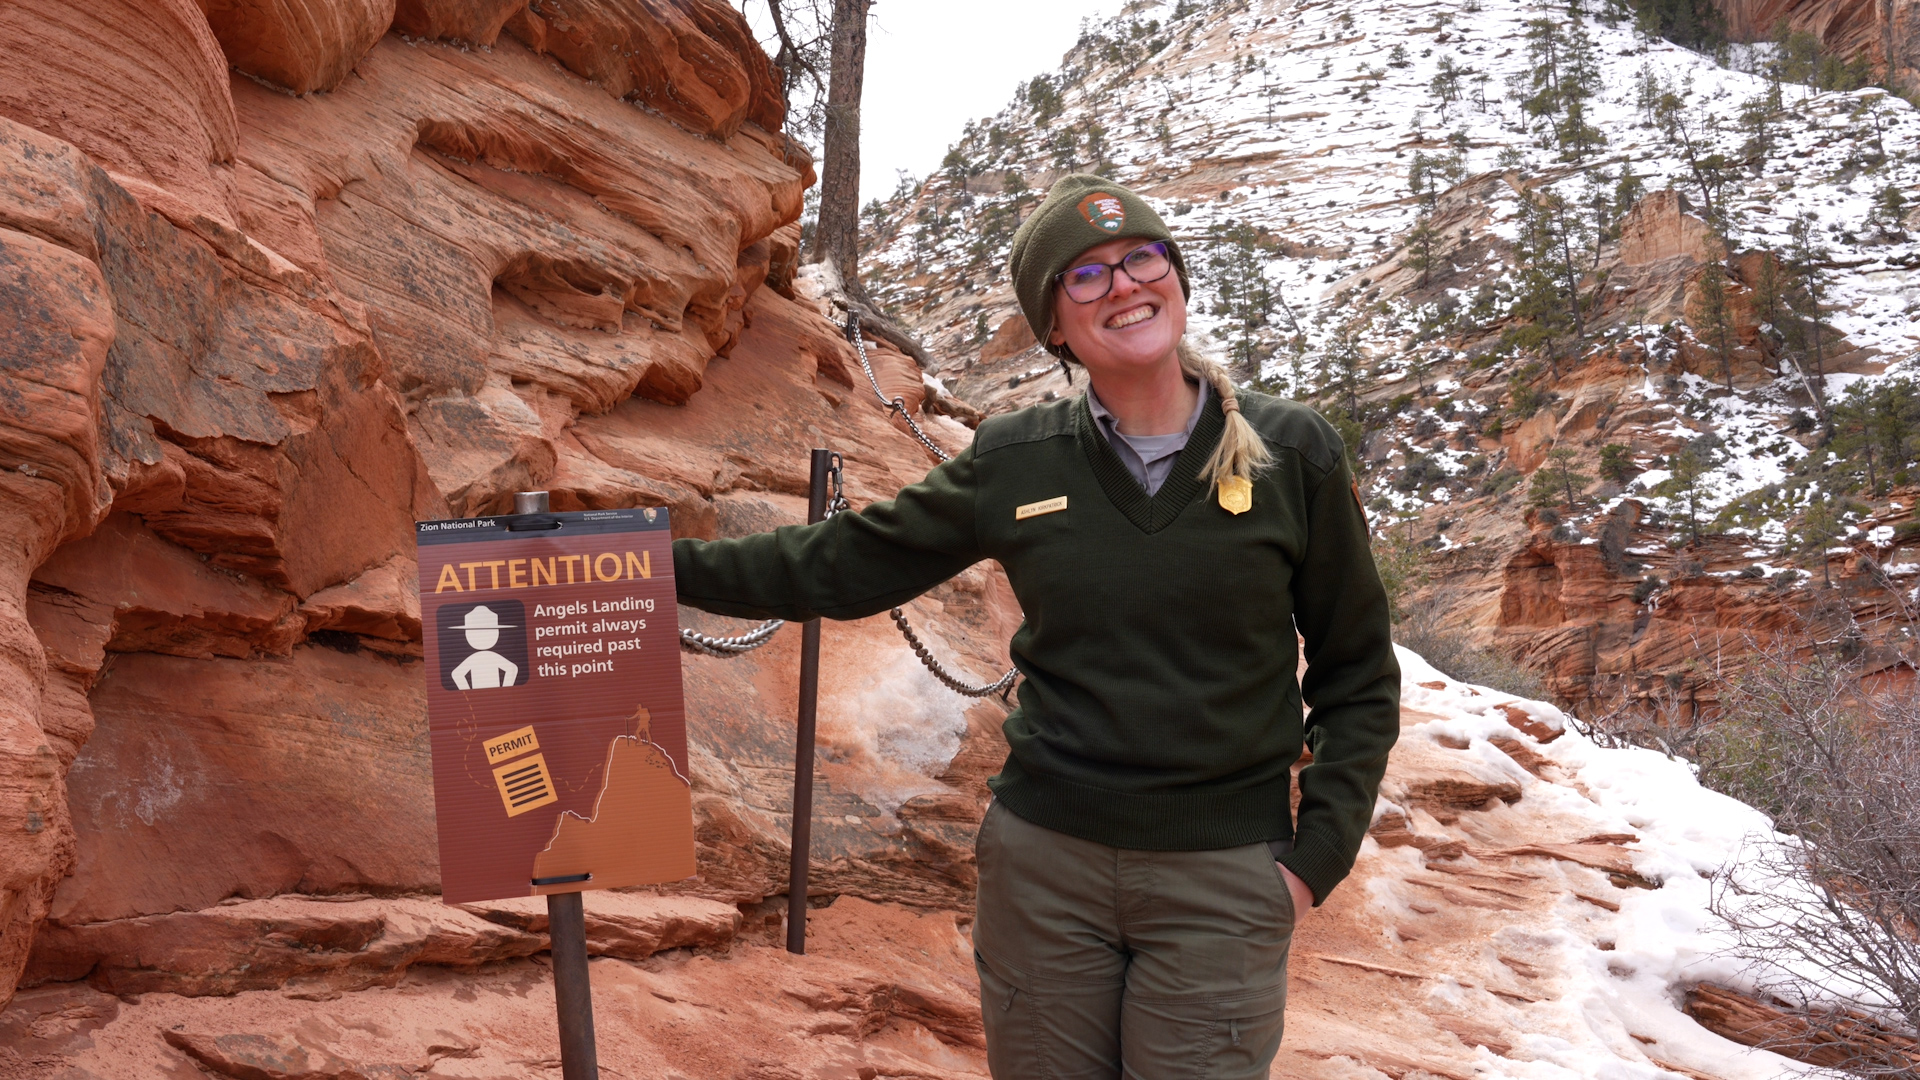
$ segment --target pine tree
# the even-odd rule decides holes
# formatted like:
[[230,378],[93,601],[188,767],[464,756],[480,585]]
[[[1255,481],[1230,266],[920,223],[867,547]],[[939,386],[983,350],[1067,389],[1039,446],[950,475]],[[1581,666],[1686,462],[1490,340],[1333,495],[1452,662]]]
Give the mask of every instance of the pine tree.
[[1390,621],[1397,624],[1404,618],[1408,595],[1428,580],[1425,549],[1409,539],[1405,532],[1387,528],[1379,528],[1372,534],[1371,545],[1375,564],[1389,603]]
[[1642,126],[1650,129],[1658,125],[1657,109],[1662,96],[1667,91],[1650,63],[1643,63],[1634,77],[1635,105],[1641,115]]
[[1563,505],[1570,510],[1577,508],[1579,492],[1592,482],[1592,478],[1576,471],[1573,465],[1576,454],[1572,449],[1561,447],[1548,452],[1546,463],[1535,471],[1529,491],[1529,502],[1536,506],[1550,506]]
[[1437,71],[1429,83],[1429,88],[1439,103],[1442,120],[1447,118],[1450,108],[1460,101],[1462,78],[1472,72],[1456,65],[1451,55],[1443,54],[1437,64]]
[[1623,163],[1618,177],[1614,182],[1610,210],[1613,220],[1602,239],[1610,240],[1619,238],[1619,222],[1639,201],[1645,194],[1645,181],[1634,172],[1630,163]]
[[1430,216],[1423,210],[1417,217],[1414,226],[1409,232],[1407,238],[1408,258],[1404,261],[1407,266],[1419,271],[1418,287],[1425,288],[1430,282],[1431,272],[1438,262],[1434,250],[1438,231],[1432,226]]
[[1261,357],[1261,330],[1268,326],[1276,303],[1276,292],[1265,272],[1271,245],[1255,228],[1241,222],[1227,227],[1209,250],[1208,267],[1217,298],[1209,311],[1223,320],[1215,335],[1227,343],[1232,363],[1245,369],[1256,368]]
[[839,272],[845,290],[862,299],[866,294],[859,276],[859,232],[860,112],[868,19],[873,0],[833,0],[831,42],[827,97],[824,111],[819,212],[810,261],[829,263]]
[[1635,13],[1636,30],[1650,38],[1662,38],[1686,48],[1702,51],[1711,51],[1725,41],[1725,18],[1710,0],[1630,0]]
[[1827,551],[1840,540],[1844,526],[1839,514],[1831,502],[1816,497],[1809,504],[1802,517],[1793,539],[1796,552],[1805,560],[1818,560],[1825,586],[1830,589],[1832,584]]
[[1882,237],[1892,241],[1905,238],[1904,218],[1908,202],[1906,195],[1897,184],[1889,183],[1881,188],[1876,195],[1869,217]]
[[1046,75],[1035,76],[1025,87],[1026,102],[1033,114],[1034,126],[1044,128],[1064,111],[1064,101],[1054,81]]
[[1363,315],[1345,319],[1336,329],[1322,362],[1323,384],[1325,389],[1344,399],[1347,420],[1357,424],[1360,417],[1357,395],[1365,359],[1361,344],[1365,320]]
[[1600,71],[1594,48],[1583,21],[1576,15],[1567,25],[1549,17],[1531,20],[1526,24],[1525,39],[1531,68],[1520,76],[1522,112],[1528,117],[1543,122],[1553,136],[1565,159],[1580,162],[1605,145],[1605,135],[1587,121],[1587,104],[1601,89]]
[[1654,493],[1669,498],[1678,499],[1683,507],[1690,543],[1697,545],[1703,536],[1702,518],[1709,493],[1705,481],[1713,466],[1713,452],[1711,448],[1696,442],[1671,455],[1669,462],[1670,477],[1655,487]]
[[1598,238],[1591,220],[1551,189],[1537,188],[1522,203],[1522,228],[1516,248],[1518,296],[1510,313],[1524,321],[1503,333],[1503,342],[1511,347],[1542,352],[1558,377],[1558,338],[1570,333],[1576,346],[1585,339],[1585,317],[1579,288]]
[[1754,290],[1754,302],[1758,313],[1763,321],[1777,331],[1781,318],[1781,311],[1786,284],[1780,259],[1777,254],[1762,247],[1760,251],[1760,265],[1758,277]]
[[1562,117],[1555,133],[1563,152],[1575,162],[1581,162],[1605,147],[1607,141],[1603,132],[1587,121],[1588,103],[1605,87],[1596,49],[1581,18],[1576,14],[1572,20],[1567,35],[1565,72],[1562,79]]
[[1409,255],[1405,264],[1420,271],[1419,287],[1429,285],[1432,269],[1438,262],[1434,248],[1439,233],[1431,226],[1444,181],[1457,174],[1458,165],[1449,159],[1431,156],[1416,150],[1409,168],[1408,184],[1418,207],[1415,225],[1406,238]]
[[1894,486],[1909,483],[1920,470],[1920,411],[1920,388],[1910,379],[1896,378],[1873,384],[1855,384],[1842,399],[1835,402],[1832,409],[1832,440],[1828,447],[1841,460],[1841,470],[1863,479],[1870,494],[1877,496]]
[[1602,478],[1616,484],[1624,485],[1637,470],[1629,447],[1623,444],[1609,443],[1602,447],[1600,456],[1599,469]]
[[1862,155],[1862,163],[1870,170],[1878,169],[1887,159],[1885,136],[1892,119],[1885,102],[1887,96],[1884,92],[1867,96],[1859,100],[1850,113],[1850,119],[1858,125],[1852,133],[1856,145],[1864,146],[1870,141],[1873,149],[1871,153]]
[[1763,171],[1767,160],[1776,143],[1776,131],[1783,104],[1779,84],[1773,83],[1768,90],[1744,103],[1739,114],[1740,126],[1747,136],[1740,152],[1747,166],[1757,174]]
[[1730,278],[1722,261],[1710,258],[1703,268],[1696,282],[1698,293],[1691,317],[1697,331],[1701,332],[1712,346],[1721,365],[1727,392],[1733,393],[1731,366],[1734,333],[1732,310],[1729,295]]
[[1713,147],[1717,122],[1711,110],[1693,111],[1679,93],[1667,92],[1662,94],[1655,108],[1656,123],[1685,161],[1700,196],[1708,222],[1718,228],[1724,226],[1722,191],[1728,182],[1731,162]]
[[1823,323],[1827,285],[1820,265],[1828,254],[1815,235],[1816,221],[1810,213],[1802,213],[1789,227],[1790,245],[1787,254],[1787,288],[1783,296],[1790,316],[1783,330],[1788,346],[1811,362],[1815,374],[1810,383],[1816,404],[1826,422],[1824,359],[1825,339]]

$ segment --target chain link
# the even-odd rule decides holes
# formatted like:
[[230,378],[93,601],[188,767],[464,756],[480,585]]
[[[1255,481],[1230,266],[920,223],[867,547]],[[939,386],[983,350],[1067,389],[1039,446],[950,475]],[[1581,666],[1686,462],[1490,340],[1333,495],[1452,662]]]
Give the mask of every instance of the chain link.
[[683,647],[698,653],[725,658],[737,656],[766,644],[779,629],[786,624],[784,620],[775,619],[764,622],[754,629],[743,634],[730,637],[715,637],[684,628],[680,629],[680,639]]
[[856,347],[862,369],[877,399],[890,410],[898,414],[907,424],[915,438],[942,462],[951,461],[951,455],[934,443],[912,418],[902,397],[887,398],[878,386],[860,330],[859,315],[849,307],[845,331],[849,341]]
[[[997,680],[990,684],[973,685],[962,682],[934,658],[912,629],[900,607],[890,610],[890,616],[922,663],[937,680],[956,692],[969,697],[982,697],[996,693],[1004,695],[1011,689],[1018,675],[1017,669],[1010,668]],[[878,386],[860,328],[858,313],[849,307],[845,329],[849,341],[855,346],[862,369],[877,399],[904,420],[917,440],[943,462],[951,460],[951,456],[931,440],[908,413],[903,397],[888,399]],[[839,477],[836,471],[834,497],[843,508],[846,504],[839,492]]]
[[1018,675],[1017,669],[1011,667],[995,682],[976,686],[961,682],[937,661],[912,630],[901,608],[896,607],[890,610],[890,616],[922,663],[936,679],[959,694],[970,697],[982,697],[996,693],[1005,694],[1012,686]]
[[[1004,698],[1018,677],[1018,670],[1012,667],[993,683],[977,685],[965,683],[946,669],[915,634],[900,607],[891,608],[889,615],[921,662],[938,681],[959,694],[976,698],[998,693]],[[696,652],[721,657],[738,656],[766,644],[785,623],[778,619],[768,621],[748,632],[732,637],[714,637],[683,628],[680,632],[682,646]],[[934,443],[912,418],[902,397],[888,399],[879,388],[860,330],[858,314],[849,309],[846,327],[847,338],[856,348],[862,369],[878,401],[905,421],[916,439],[942,462],[951,460],[951,455]],[[843,491],[844,461],[838,453],[833,453],[829,470],[831,491],[822,521],[852,508]]]

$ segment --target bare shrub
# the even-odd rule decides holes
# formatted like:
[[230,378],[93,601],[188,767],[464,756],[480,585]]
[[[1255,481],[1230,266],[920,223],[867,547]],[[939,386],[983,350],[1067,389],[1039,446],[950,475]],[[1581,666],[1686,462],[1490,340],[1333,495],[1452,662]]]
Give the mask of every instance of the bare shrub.
[[[1909,1038],[1920,1032],[1920,704],[1910,692],[1863,692],[1857,665],[1835,650],[1805,652],[1784,644],[1763,647],[1722,698],[1722,711],[1693,746],[1703,783],[1769,813],[1786,840],[1754,837],[1751,849],[1715,878],[1713,909],[1734,932],[1733,956],[1746,961],[1759,990],[1794,1007],[1824,1045],[1845,1047],[1839,1067],[1859,1076],[1920,1078],[1920,1062],[1896,1040],[1860,1037],[1871,1026]],[[1796,1045],[1809,1039],[1805,1030],[1793,1037]]]
[[1659,680],[1648,692],[1635,696],[1623,695],[1604,711],[1585,717],[1569,712],[1569,718],[1576,730],[1598,744],[1610,748],[1638,747],[1655,750],[1671,758],[1680,757],[1694,762],[1699,756],[1700,744],[1710,729],[1710,724],[1694,706],[1683,677],[1676,675]]
[[1463,633],[1448,628],[1435,604],[1426,602],[1406,605],[1402,620],[1393,628],[1396,643],[1419,654],[1432,666],[1458,681],[1485,686],[1524,698],[1541,699],[1547,692],[1538,675],[1498,651],[1477,646]]

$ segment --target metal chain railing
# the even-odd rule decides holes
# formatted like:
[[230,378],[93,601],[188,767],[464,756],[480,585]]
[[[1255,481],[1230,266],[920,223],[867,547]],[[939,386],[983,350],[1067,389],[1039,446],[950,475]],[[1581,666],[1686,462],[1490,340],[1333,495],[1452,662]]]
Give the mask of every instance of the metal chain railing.
[[[975,685],[964,682],[947,670],[930,652],[912,629],[900,607],[894,607],[888,612],[915,654],[934,677],[950,689],[967,697],[982,697],[996,693],[1005,696],[1018,677],[1017,668],[1010,668],[993,683]],[[766,644],[785,623],[778,619],[770,620],[743,634],[731,637],[714,637],[683,628],[680,632],[682,645],[692,651],[725,658],[740,655]],[[912,418],[902,397],[887,398],[879,387],[860,331],[858,314],[849,309],[845,330],[849,340],[856,348],[861,367],[877,399],[906,422],[915,438],[942,462],[951,461],[951,456],[934,442]],[[830,473],[832,487],[823,520],[852,507],[844,496],[842,466],[836,454]]]
[[[921,662],[936,679],[953,691],[968,697],[982,697],[996,693],[1004,693],[1011,688],[1018,674],[1017,669],[1011,668],[997,680],[991,683],[977,685],[966,683],[950,672],[933,656],[911,628],[901,607],[890,608],[889,615]],[[842,472],[836,456],[836,463],[830,474],[832,487],[825,517],[851,509],[850,503],[845,499],[842,488]]]
[[901,609],[897,607],[890,610],[890,616],[922,663],[935,678],[954,691],[967,697],[982,697],[996,693],[1005,694],[1013,685],[1018,675],[1017,669],[1011,667],[995,682],[976,686],[961,682],[944,668],[930,653],[911,628]]
[[849,342],[855,346],[862,369],[877,399],[890,410],[898,414],[907,424],[915,438],[942,462],[951,461],[951,455],[934,443],[912,418],[902,397],[887,398],[878,386],[861,333],[858,313],[849,307],[845,329]]
[[691,651],[724,658],[737,656],[766,644],[779,629],[785,625],[785,620],[776,619],[766,621],[754,629],[740,635],[729,637],[715,637],[685,628],[680,629],[680,638],[682,645]]
[[[900,607],[890,610],[890,616],[916,654],[934,677],[956,692],[968,697],[982,697],[995,693],[1006,694],[1018,676],[1017,668],[1010,668],[995,682],[976,686],[962,682],[944,668],[931,654],[912,630]],[[845,331],[848,340],[856,348],[861,367],[877,399],[905,421],[915,438],[943,463],[951,460],[951,455],[938,446],[914,421],[902,397],[887,398],[878,385],[860,329],[859,314],[849,306]],[[840,477],[837,469],[833,475],[835,503],[845,507],[845,501],[840,494]]]

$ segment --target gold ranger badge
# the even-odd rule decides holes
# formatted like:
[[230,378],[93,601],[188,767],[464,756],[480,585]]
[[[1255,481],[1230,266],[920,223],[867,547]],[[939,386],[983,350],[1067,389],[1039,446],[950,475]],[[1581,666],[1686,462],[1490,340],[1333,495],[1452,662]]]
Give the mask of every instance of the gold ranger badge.
[[1232,476],[1219,481],[1218,504],[1224,509],[1236,515],[1244,513],[1251,509],[1252,501],[1252,485],[1249,479],[1239,476]]

